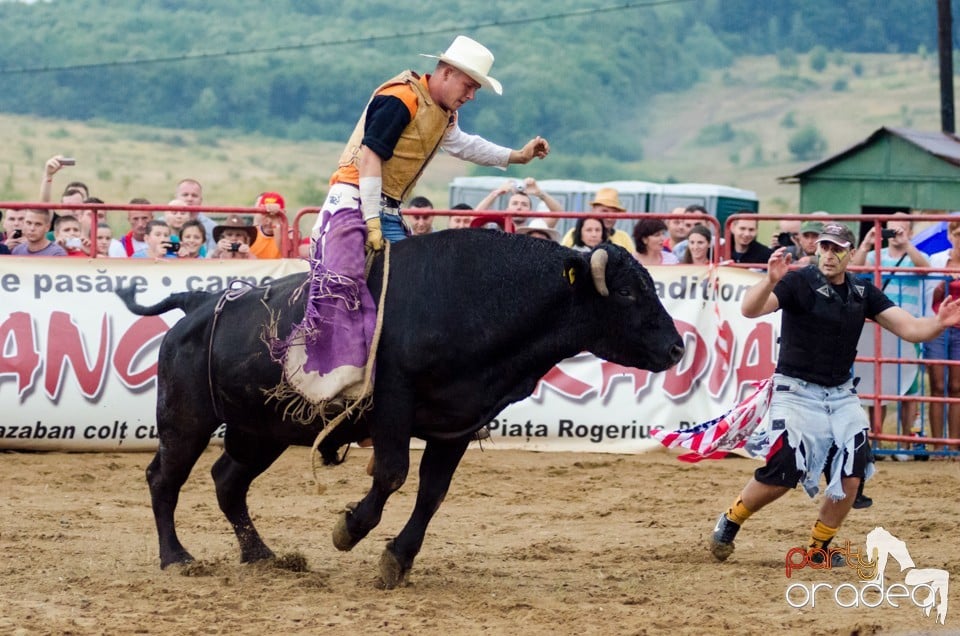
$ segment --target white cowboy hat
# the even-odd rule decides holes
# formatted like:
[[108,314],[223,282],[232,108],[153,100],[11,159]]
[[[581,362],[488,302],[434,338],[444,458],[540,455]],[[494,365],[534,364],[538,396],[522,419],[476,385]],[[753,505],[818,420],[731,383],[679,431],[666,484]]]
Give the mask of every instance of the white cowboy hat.
[[528,224],[516,227],[515,232],[524,234],[535,233],[541,233],[546,235],[555,242],[559,242],[559,232],[555,229],[548,226],[545,220],[539,218],[535,218],[530,220]]
[[499,81],[488,75],[494,61],[494,57],[488,49],[473,39],[461,35],[456,38],[444,53],[439,56],[426,54],[420,54],[425,57],[437,59],[454,67],[468,75],[482,86],[490,89],[498,95],[502,95],[502,87]]

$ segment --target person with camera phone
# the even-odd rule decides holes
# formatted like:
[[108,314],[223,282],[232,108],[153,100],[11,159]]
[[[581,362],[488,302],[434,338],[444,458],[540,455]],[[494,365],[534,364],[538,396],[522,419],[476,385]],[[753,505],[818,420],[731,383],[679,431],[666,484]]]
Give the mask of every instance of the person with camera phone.
[[247,225],[239,215],[231,215],[227,220],[213,229],[213,236],[216,246],[209,258],[231,259],[257,259],[256,255],[249,248],[257,238],[257,229],[251,225]]
[[[792,239],[792,246],[788,251],[791,255],[795,264],[799,266],[803,266],[817,262],[817,241],[823,228],[822,221],[808,220],[802,223],[798,233]],[[814,212],[810,216],[827,216],[827,212]],[[785,246],[782,234],[778,239],[780,246]]]
[[169,225],[163,220],[155,219],[149,221],[146,225],[144,240],[146,244],[146,248],[138,250],[131,255],[131,258],[149,258],[154,259],[173,258],[177,257],[176,250],[180,246],[172,241]]
[[[881,230],[881,240],[886,241],[888,246],[879,250],[879,260],[882,267],[895,268],[931,267],[931,260],[911,242],[913,224],[908,214],[899,212],[894,214]],[[883,272],[881,290],[900,307],[916,318],[923,316],[925,304],[922,282],[917,277],[906,272]],[[878,259],[875,227],[871,227],[865,235],[858,249],[854,251],[851,261],[852,265],[874,266]],[[900,404],[899,434],[910,435],[917,414],[918,402],[905,401]],[[855,509],[872,506],[872,499],[864,495],[862,483],[854,504]],[[917,379],[906,391],[905,395],[916,395],[921,390]],[[886,405],[881,405],[881,421],[886,417]],[[873,421],[873,406],[868,407],[870,420]],[[920,357],[921,347],[916,345],[917,357]],[[913,346],[905,342],[900,346]],[[869,272],[864,274],[873,278]]]
[[[65,167],[71,167],[76,165],[76,159],[59,155],[57,155],[45,161],[43,179],[42,177],[40,192],[40,201],[47,202],[52,201],[52,183],[55,174]],[[90,196],[89,189],[84,182],[76,181],[72,181],[65,186],[61,195],[61,203],[74,202],[82,202]],[[77,201],[70,201],[64,200],[64,197],[71,189],[79,192]]]
[[3,233],[0,242],[7,251],[2,253],[11,253],[15,247],[26,242],[23,232],[23,222],[26,214],[26,210],[20,209],[8,209],[3,211],[2,225]]
[[[930,259],[911,242],[913,225],[908,214],[899,212],[892,215],[892,220],[886,222],[886,227],[881,230],[881,240],[887,241],[887,247],[880,249],[880,262],[883,267],[930,267]],[[871,227],[865,235],[859,247],[855,251],[851,260],[851,265],[874,265],[877,261],[877,245],[875,227]],[[887,283],[886,287],[892,290],[886,292],[899,306],[904,307],[904,302],[908,303],[907,309],[914,315],[920,315],[919,289],[914,290],[903,299],[898,301],[898,291],[892,283]],[[905,273],[884,273],[884,278],[905,274]]]
[[90,257],[91,241],[89,235],[84,236],[81,222],[77,217],[70,214],[57,216],[54,222],[54,239],[57,244],[64,248],[68,256],[77,257]]
[[[562,206],[558,201],[541,189],[535,179],[530,176],[522,180],[507,179],[500,187],[493,190],[476,205],[475,210],[489,210],[500,195],[509,195],[505,210],[509,212],[527,213],[533,210],[533,197],[539,198],[551,212],[558,212],[563,211]],[[525,226],[533,218],[529,217],[513,217],[514,226]],[[558,217],[542,217],[548,227],[553,228],[557,225]]]

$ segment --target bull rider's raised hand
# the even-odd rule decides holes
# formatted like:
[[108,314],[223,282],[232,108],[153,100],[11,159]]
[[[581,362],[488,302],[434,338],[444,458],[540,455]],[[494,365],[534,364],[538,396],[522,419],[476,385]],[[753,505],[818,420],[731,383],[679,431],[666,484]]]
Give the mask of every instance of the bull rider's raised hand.
[[549,153],[549,144],[546,139],[537,136],[525,144],[520,150],[512,150],[509,159],[509,163],[514,164],[527,164],[535,158],[544,159]]

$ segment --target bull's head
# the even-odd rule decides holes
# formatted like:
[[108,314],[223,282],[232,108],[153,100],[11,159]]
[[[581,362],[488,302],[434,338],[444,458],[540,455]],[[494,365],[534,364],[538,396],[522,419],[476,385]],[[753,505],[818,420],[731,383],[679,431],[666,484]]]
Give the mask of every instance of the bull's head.
[[651,275],[628,252],[618,246],[604,245],[593,251],[590,258],[591,277],[599,297],[596,305],[602,330],[590,351],[601,358],[618,364],[660,372],[678,363],[684,352],[683,343],[671,317],[666,311],[657,296]]

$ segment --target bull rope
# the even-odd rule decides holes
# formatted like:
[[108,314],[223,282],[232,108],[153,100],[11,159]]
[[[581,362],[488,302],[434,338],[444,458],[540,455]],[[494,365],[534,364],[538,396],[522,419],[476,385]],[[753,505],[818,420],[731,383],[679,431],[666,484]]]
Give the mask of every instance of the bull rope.
[[[217,397],[214,386],[213,369],[213,361],[214,339],[218,321],[227,303],[236,300],[258,286],[247,281],[241,280],[234,280],[231,285],[220,297],[215,307],[211,327],[208,348],[208,387],[215,417],[218,421],[218,425],[224,422],[224,418],[221,401]],[[269,293],[269,285],[264,294]],[[242,287],[232,287],[236,284]]]
[[[365,366],[363,382],[359,397],[346,405],[343,411],[330,421],[319,432],[311,448],[311,468],[315,483],[319,481],[317,474],[317,460],[319,446],[328,435],[359,407],[360,412],[369,407],[372,397],[373,369],[382,329],[385,304],[385,298],[388,286],[390,266],[390,242],[384,242],[384,259],[382,283],[374,332],[367,362]],[[365,278],[368,279],[372,266],[375,253],[372,251],[368,253],[365,269]],[[345,460],[350,447],[349,442],[337,463],[341,463]]]

